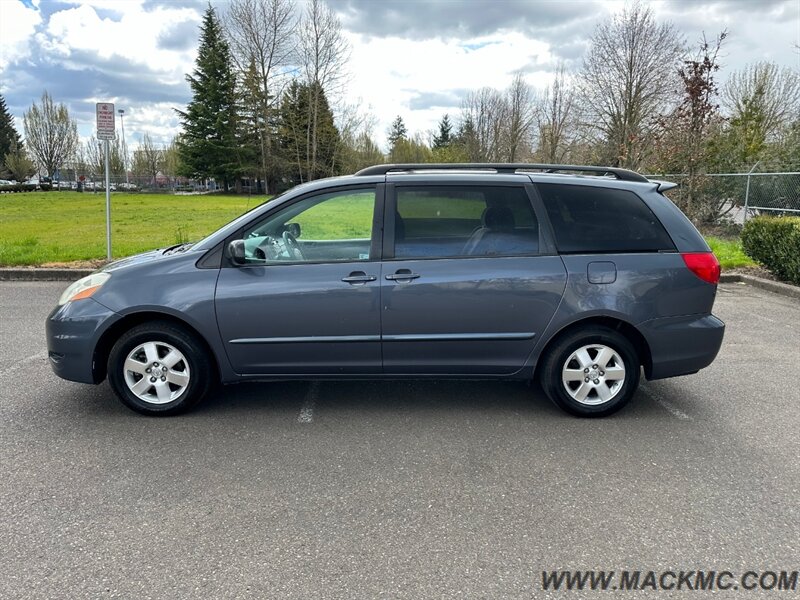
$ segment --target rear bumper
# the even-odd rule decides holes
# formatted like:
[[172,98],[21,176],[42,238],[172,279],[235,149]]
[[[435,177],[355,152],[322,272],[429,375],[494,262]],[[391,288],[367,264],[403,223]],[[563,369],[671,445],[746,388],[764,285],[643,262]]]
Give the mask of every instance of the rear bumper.
[[654,319],[641,324],[639,329],[648,343],[651,353],[651,365],[647,374],[648,380],[659,379],[694,373],[711,364],[717,355],[723,339],[725,328],[725,323],[713,315],[707,314]]
[[46,333],[49,361],[52,369],[56,375],[64,379],[84,383],[98,383],[95,378],[94,359],[94,352],[101,334],[113,322],[120,318],[117,314],[92,299],[87,299],[69,303],[55,308],[48,317],[46,323]]

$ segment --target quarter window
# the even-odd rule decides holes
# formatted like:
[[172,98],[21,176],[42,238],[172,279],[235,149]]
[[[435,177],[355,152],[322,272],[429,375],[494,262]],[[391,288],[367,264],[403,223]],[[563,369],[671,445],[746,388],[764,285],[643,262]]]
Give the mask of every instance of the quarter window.
[[605,253],[652,252],[674,250],[674,244],[664,228],[643,200],[634,193],[626,190],[586,186],[555,184],[537,184],[554,232],[556,242],[560,253]]
[[428,258],[451,257],[505,256],[533,254],[538,253],[539,228],[527,194],[522,187],[490,187],[398,186],[396,190],[397,206],[395,217],[395,258]]

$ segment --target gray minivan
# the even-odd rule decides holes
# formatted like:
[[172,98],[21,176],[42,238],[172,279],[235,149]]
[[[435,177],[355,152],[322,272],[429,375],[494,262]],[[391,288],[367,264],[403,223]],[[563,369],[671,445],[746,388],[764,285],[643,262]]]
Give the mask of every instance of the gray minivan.
[[546,394],[561,408],[580,416],[603,416],[620,409],[634,395],[642,371],[650,380],[694,373],[712,363],[720,347],[725,325],[711,313],[720,273],[719,263],[693,225],[662,192],[673,186],[624,169],[567,165],[506,164],[374,165],[353,175],[305,183],[250,211],[199,242],[170,247],[119,260],[68,287],[46,322],[49,358],[56,375],[69,380],[97,384],[106,378],[124,405],[147,415],[170,415],[189,409],[208,393],[213,384],[258,380],[383,378],[538,378]]

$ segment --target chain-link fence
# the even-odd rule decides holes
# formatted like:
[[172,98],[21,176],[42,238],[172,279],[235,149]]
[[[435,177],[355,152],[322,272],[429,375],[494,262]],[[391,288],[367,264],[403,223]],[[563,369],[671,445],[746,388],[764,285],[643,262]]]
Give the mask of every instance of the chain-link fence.
[[[109,179],[111,190],[115,192],[155,192],[168,193],[217,191],[220,187],[212,180],[208,182],[191,180],[183,177],[175,177],[167,176],[159,172],[155,177],[151,176],[129,174],[127,178],[120,174],[112,174]],[[37,183],[47,182],[52,190],[66,190],[90,192],[101,192],[105,190],[105,180],[103,174],[87,174],[82,176],[72,169],[62,169],[58,178],[54,178],[45,180],[35,179]]]
[[[763,214],[780,215],[800,215],[800,172],[784,172],[714,173],[700,176],[702,195],[712,203],[717,216],[742,224],[750,217]],[[684,174],[649,175],[650,178],[671,181],[682,185],[668,194],[678,205],[683,205],[687,191],[684,185],[688,176]]]

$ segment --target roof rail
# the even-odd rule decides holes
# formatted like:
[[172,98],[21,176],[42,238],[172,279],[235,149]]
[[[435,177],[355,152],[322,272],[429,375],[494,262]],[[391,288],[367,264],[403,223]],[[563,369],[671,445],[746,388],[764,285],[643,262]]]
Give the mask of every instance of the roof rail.
[[595,173],[599,175],[612,175],[623,181],[648,182],[647,178],[635,172],[623,168],[599,166],[526,163],[409,163],[407,164],[389,164],[377,165],[365,168],[355,173],[356,176],[383,175],[392,172],[425,171],[436,170],[473,170],[494,171],[498,173],[515,173],[519,171],[543,171],[547,173],[564,172],[584,172]]

